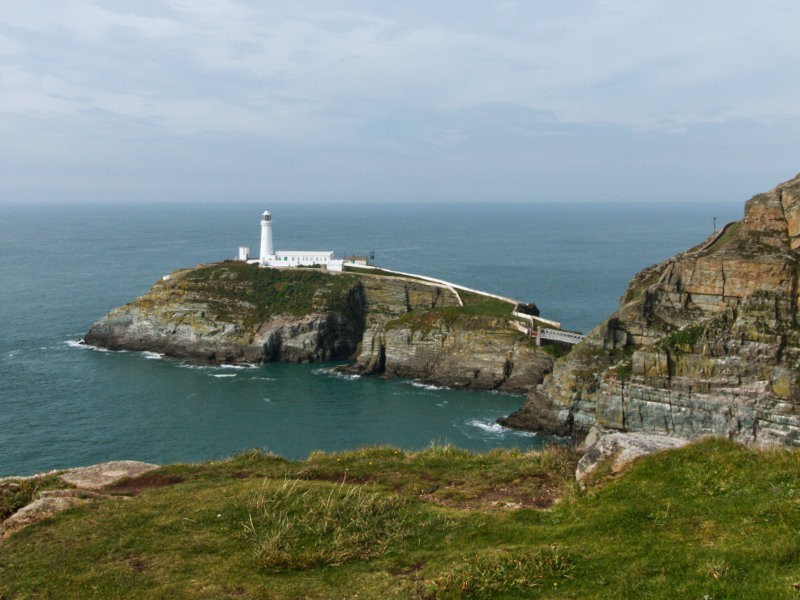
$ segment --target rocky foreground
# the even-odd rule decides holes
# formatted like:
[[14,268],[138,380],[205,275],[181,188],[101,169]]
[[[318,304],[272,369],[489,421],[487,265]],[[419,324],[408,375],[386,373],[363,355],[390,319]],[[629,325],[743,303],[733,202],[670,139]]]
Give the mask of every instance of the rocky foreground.
[[743,220],[729,224],[700,245],[637,274],[622,297],[619,310],[590,333],[568,356],[559,360],[543,384],[532,387],[522,410],[500,421],[507,425],[581,437],[592,428],[659,434],[688,438],[715,435],[754,445],[800,445],[800,328],[798,324],[798,259],[800,255],[800,175],[746,202]]
[[553,356],[540,350],[514,326],[510,315],[513,305],[446,286],[412,278],[362,273],[331,274],[315,269],[264,269],[238,262],[231,261],[176,271],[155,283],[151,290],[131,303],[114,310],[92,326],[84,338],[87,344],[117,350],[146,350],[180,358],[211,363],[352,361],[349,372],[413,378],[440,385],[474,389],[525,393],[532,384],[539,383],[552,366]]

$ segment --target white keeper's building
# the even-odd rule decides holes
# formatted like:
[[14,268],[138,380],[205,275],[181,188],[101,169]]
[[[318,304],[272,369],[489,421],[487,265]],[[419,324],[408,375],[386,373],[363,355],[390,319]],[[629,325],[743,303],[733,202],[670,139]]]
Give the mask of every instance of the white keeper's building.
[[261,266],[268,267],[291,267],[319,265],[332,271],[342,271],[343,260],[335,260],[333,251],[289,251],[281,250],[273,251],[272,220],[270,211],[264,211],[260,224],[261,228],[261,237],[259,257],[257,261],[249,260],[249,247],[239,247],[239,259],[257,263]]

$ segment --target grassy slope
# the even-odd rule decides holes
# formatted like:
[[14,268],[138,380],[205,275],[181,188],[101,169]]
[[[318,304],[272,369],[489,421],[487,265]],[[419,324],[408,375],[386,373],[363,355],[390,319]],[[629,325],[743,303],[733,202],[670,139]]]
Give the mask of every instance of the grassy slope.
[[[378,270],[360,270],[348,267],[349,274],[332,275],[319,269],[265,269],[236,261],[225,261],[184,271],[174,282],[161,285],[174,286],[179,295],[188,291],[203,293],[210,308],[222,318],[237,320],[237,316],[248,323],[258,323],[277,313],[301,316],[322,308],[341,308],[348,289],[358,281],[359,272],[373,276],[396,277],[394,273]],[[488,296],[459,290],[465,306],[435,309],[428,311],[412,311],[401,317],[402,322],[428,321],[440,317],[453,321],[479,317],[510,317],[515,305]],[[135,301],[144,306],[152,301],[146,296]],[[476,321],[475,328],[487,325],[482,321]]]
[[[450,326],[458,326],[467,330],[492,330],[507,329],[507,322],[511,317],[514,305],[491,297],[459,290],[464,306],[458,307],[440,307],[428,310],[422,310],[410,311],[391,321],[386,324],[387,329],[402,327],[408,327],[413,330],[428,331],[444,323]],[[524,335],[519,336],[524,339]]]
[[[0,597],[5,598],[265,598],[385,598],[484,597],[584,598],[797,598],[800,570],[800,454],[786,450],[754,451],[722,441],[710,441],[638,461],[625,475],[599,479],[585,491],[578,491],[570,480],[575,458],[568,450],[556,449],[537,454],[498,452],[476,455],[444,447],[410,455],[387,447],[337,454],[313,454],[307,461],[291,462],[250,452],[219,463],[168,466],[117,493],[160,482],[174,484],[79,508],[14,535],[0,549]],[[558,493],[566,494],[562,501],[544,510]]]
[[[219,263],[205,265],[184,271],[168,282],[158,282],[162,287],[171,291],[178,298],[187,293],[201,295],[210,310],[224,320],[241,321],[250,325],[260,323],[273,314],[287,314],[302,316],[317,310],[329,308],[343,308],[347,292],[358,280],[355,275],[332,275],[320,269],[266,269],[236,261],[226,261]],[[133,303],[147,308],[151,307],[153,299],[146,294]]]

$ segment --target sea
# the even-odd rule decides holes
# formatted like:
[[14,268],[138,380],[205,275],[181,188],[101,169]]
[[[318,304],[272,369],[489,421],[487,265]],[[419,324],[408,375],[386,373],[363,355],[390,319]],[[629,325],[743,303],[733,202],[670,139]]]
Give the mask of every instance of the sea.
[[427,275],[536,304],[544,317],[561,322],[564,328],[587,332],[613,312],[631,277],[643,268],[699,243],[725,222],[741,218],[742,203],[561,203],[544,199],[526,204],[492,201],[469,203],[317,203],[313,202],[119,203],[111,199],[106,203],[0,204],[0,477],[126,459],[161,463],[218,459],[255,447],[290,458],[303,458],[315,450],[338,451],[382,443],[413,451],[435,444],[449,444],[475,451],[503,448],[531,449],[564,440],[502,428],[494,420],[522,406],[524,396],[439,388],[416,381],[338,375],[331,364],[270,364],[246,366],[200,366],[146,352],[107,352],[79,344],[91,324],[112,309],[147,291],[158,278],[176,269],[234,257],[242,244],[258,252],[260,213],[271,210],[276,250],[334,250],[338,256],[374,254],[377,266]]

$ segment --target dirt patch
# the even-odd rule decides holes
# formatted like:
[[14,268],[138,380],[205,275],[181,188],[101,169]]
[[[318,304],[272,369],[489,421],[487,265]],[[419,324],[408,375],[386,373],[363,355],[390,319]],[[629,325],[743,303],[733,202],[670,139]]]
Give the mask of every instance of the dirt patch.
[[421,570],[425,566],[425,562],[418,562],[398,568],[390,570],[393,575],[400,576],[409,576]]
[[145,561],[141,558],[134,558],[129,561],[131,568],[135,571],[139,573],[145,572],[148,567]]
[[170,476],[158,474],[146,474],[139,477],[124,480],[106,487],[105,491],[109,493],[132,495],[137,495],[145,490],[154,489],[165,487],[183,482],[185,478],[178,476]]
[[420,499],[442,506],[465,510],[516,510],[528,508],[543,509],[549,508],[562,497],[563,491],[560,481],[552,481],[536,478],[535,482],[522,482],[495,487],[488,490],[473,490],[463,489],[458,484],[448,483],[421,494]]
[[324,481],[333,483],[348,484],[366,484],[377,480],[377,477],[370,475],[362,475],[358,476],[347,473],[330,473],[314,471],[308,471],[299,474],[297,478],[309,481]]

